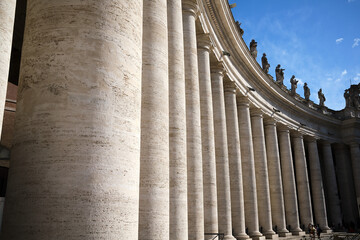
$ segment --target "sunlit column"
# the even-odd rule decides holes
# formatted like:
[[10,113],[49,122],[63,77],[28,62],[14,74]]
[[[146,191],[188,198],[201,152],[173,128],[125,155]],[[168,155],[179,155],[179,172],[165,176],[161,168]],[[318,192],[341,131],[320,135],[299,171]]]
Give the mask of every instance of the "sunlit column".
[[240,139],[243,178],[244,194],[245,218],[245,222],[248,229],[250,237],[255,238],[264,238],[262,234],[259,231],[259,220],[258,215],[257,196],[256,187],[255,168],[253,146],[251,126],[250,115],[249,103],[247,99],[243,97],[240,97],[237,103],[239,123]]
[[290,225],[290,231],[295,235],[303,235],[305,234],[300,227],[299,222],[299,215],[297,201],[297,196],[295,178],[293,164],[292,154],[289,129],[285,127],[279,127],[278,132],[280,151],[281,162],[283,186],[285,205],[286,220],[288,225]]
[[326,201],[330,222],[332,226],[336,227],[342,223],[342,219],[338,189],[335,170],[334,165],[334,161],[332,153],[331,144],[326,141],[321,141],[323,157],[324,166],[323,164],[325,181],[327,201]]
[[305,153],[304,142],[302,133],[296,132],[292,132],[291,137],[293,142],[294,160],[295,164],[296,182],[298,194],[300,218],[300,222],[303,226],[307,227],[309,223],[313,224],[313,219],[311,199],[310,189],[308,175],[308,171]]
[[[15,12],[16,0],[2,0],[0,3],[0,136],[1,136],[3,121],[4,108],[5,104],[7,88],[9,68],[10,64],[10,59],[12,47],[13,30],[14,24]],[[1,216],[1,210],[0,213]]]
[[188,238],[187,201],[187,169],[186,146],[186,113],[185,90],[184,53],[183,35],[182,8],[181,0],[167,0],[168,33],[169,65],[169,121],[170,177],[170,239],[175,240],[184,240]]
[[316,139],[311,137],[307,139],[308,148],[309,162],[310,171],[312,200],[314,205],[314,210],[315,222],[320,225],[320,228],[325,232],[332,232],[328,226],[325,201],[323,186],[322,181],[322,176],[320,163]]
[[182,0],[183,16],[184,40],[185,66],[185,76],[186,98],[186,112],[187,134],[187,152],[188,186],[188,233],[189,239],[200,240],[204,240],[204,228],[203,183],[202,158],[201,125],[200,98],[197,47],[196,26],[195,21],[197,16],[198,8],[196,0]]
[[218,216],[219,232],[224,233],[225,235],[224,239],[235,239],[232,235],[231,205],[229,166],[227,139],[226,121],[225,104],[224,98],[223,77],[224,70],[221,64],[216,66],[212,66],[211,71],[211,80],[213,100],[214,121],[215,135],[216,168],[217,186],[218,210]]
[[[66,1],[31,0],[27,2],[26,22],[22,52],[17,104],[16,123],[4,216],[2,239],[35,239],[39,240],[58,239],[120,239],[138,239],[139,203],[139,192],[141,104],[141,84],[142,60],[146,54],[142,55],[143,0],[129,0],[119,1],[111,0]],[[159,71],[149,77],[149,81],[160,82],[167,87],[167,40],[161,40],[153,44],[154,49],[160,44],[161,53],[154,56]],[[168,93],[161,85],[157,90],[162,99],[162,104],[166,101]],[[159,32],[167,39],[166,24],[159,23]],[[166,4],[156,12],[166,20]],[[164,157],[156,160],[168,165],[168,151],[164,151]],[[166,116],[159,121],[165,130],[168,123]],[[164,217],[156,218],[158,212],[154,212],[154,221],[163,223]],[[169,133],[160,129],[166,139]],[[160,107],[167,111],[168,106]],[[166,197],[159,192],[160,198]],[[161,199],[158,204],[165,200]]]
[[267,160],[264,129],[263,122],[263,114],[261,109],[251,109],[251,122],[254,151],[255,166],[256,182],[257,195],[259,218],[260,225],[264,231],[262,233],[268,238],[274,239],[278,239],[278,235],[273,231],[272,226],[272,218],[271,211],[270,194],[268,174]]
[[250,237],[246,234],[245,221],[243,190],[242,169],[240,146],[240,139],[239,130],[237,109],[236,100],[236,87],[235,83],[227,79],[224,85],[225,96],[226,116],[227,136],[228,144],[230,175],[231,197],[231,208],[232,218],[233,232],[236,239],[246,239]]
[[[218,233],[218,221],[217,198],[216,175],[216,166],[215,147],[214,130],[213,107],[210,68],[210,47],[211,45],[209,35],[203,34],[198,36],[198,57],[199,75],[200,93],[201,115],[201,131],[202,147],[203,169],[204,204],[204,223],[205,233]],[[212,240],[214,236],[206,235],[205,237]]]
[[265,135],[267,155],[267,160],[269,176],[270,193],[271,199],[272,220],[273,224],[277,229],[277,234],[281,237],[292,236],[286,228],[286,224],[285,209],[283,193],[282,180],[282,176],[281,171],[279,149],[276,122],[273,118],[269,118],[264,121],[265,129]]

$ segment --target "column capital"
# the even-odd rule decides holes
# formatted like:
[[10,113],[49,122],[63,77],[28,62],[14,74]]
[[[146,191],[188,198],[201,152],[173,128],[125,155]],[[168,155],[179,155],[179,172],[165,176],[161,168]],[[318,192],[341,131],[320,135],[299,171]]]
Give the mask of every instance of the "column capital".
[[305,140],[310,143],[315,142],[317,142],[318,139],[314,136],[306,135],[305,137],[304,135],[304,140]]
[[198,49],[203,49],[208,51],[212,48],[212,44],[209,33],[201,33],[203,34],[198,34],[197,37],[197,45]]
[[270,125],[277,126],[277,120],[272,117],[266,116],[264,118],[264,125],[266,126]]
[[182,11],[185,13],[189,13],[195,17],[197,17],[200,11],[199,12],[199,7],[196,0],[182,0]]
[[263,118],[263,114],[264,112],[259,108],[251,108],[250,111],[250,116],[253,117],[258,117]]
[[359,142],[353,141],[352,140],[349,144],[351,148],[356,147],[354,148],[359,147]]
[[250,103],[248,98],[244,96],[240,95],[242,96],[237,96],[237,106],[242,106],[250,108],[248,107],[250,107]]
[[223,76],[226,72],[226,70],[222,61],[218,61],[220,62],[212,63],[211,66],[211,73],[214,74],[219,74]]
[[292,130],[291,133],[291,137],[296,138],[298,138],[303,139],[304,137],[304,136],[301,132],[294,130]]
[[227,92],[233,93],[236,94],[236,91],[237,87],[235,82],[230,80],[231,79],[226,78],[224,82],[224,91]]
[[290,132],[290,128],[288,126],[284,125],[279,125],[277,128],[279,132],[291,133]]

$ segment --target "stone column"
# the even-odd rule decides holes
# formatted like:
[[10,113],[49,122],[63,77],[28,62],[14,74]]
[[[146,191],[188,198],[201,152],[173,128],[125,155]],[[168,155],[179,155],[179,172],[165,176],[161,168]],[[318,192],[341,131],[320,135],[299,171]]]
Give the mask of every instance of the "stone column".
[[[216,175],[216,166],[215,147],[214,130],[213,107],[210,68],[210,48],[211,44],[208,34],[203,34],[198,37],[198,59],[200,92],[201,114],[201,131],[202,147],[203,169],[204,204],[204,228],[205,233],[218,233],[218,221],[217,198]],[[206,238],[211,239],[215,236],[207,235]]]
[[285,210],[287,223],[292,228],[290,229],[293,235],[303,235],[306,233],[301,230],[299,223],[299,215],[297,201],[297,195],[295,183],[295,178],[293,166],[292,152],[291,148],[290,137],[289,129],[285,127],[279,127],[279,141],[281,161],[282,175],[285,205]]
[[250,238],[246,233],[245,222],[245,211],[244,207],[242,169],[241,159],[240,144],[240,140],[238,120],[236,100],[236,86],[234,82],[227,80],[224,85],[225,91],[226,120],[227,131],[228,147],[230,175],[231,197],[231,207],[233,232],[236,239],[240,240]]
[[311,182],[312,198],[314,206],[315,223],[320,225],[320,228],[325,232],[332,232],[328,226],[325,201],[323,186],[322,181],[322,176],[320,163],[317,145],[317,142],[315,138],[308,138],[308,152],[309,158],[310,176]]
[[353,173],[353,180],[355,184],[355,191],[357,199],[357,203],[359,207],[360,203],[360,152],[359,143],[357,142],[351,142],[350,145],[351,160]]
[[[71,1],[72,4],[62,1],[33,0],[28,2],[19,82],[14,140],[4,214],[2,239],[60,239],[103,239],[116,240],[120,236],[125,239],[137,239],[139,212],[140,127],[142,47],[142,0]],[[156,75],[156,79],[162,79],[162,75]]]
[[12,45],[13,31],[15,14],[16,0],[5,0],[0,2],[0,136],[1,136],[3,121],[3,117],[5,104],[7,88],[10,60]]
[[286,228],[286,222],[284,201],[283,192],[281,171],[279,149],[277,134],[276,126],[276,122],[272,118],[266,119],[264,123],[265,127],[265,134],[267,157],[268,171],[269,177],[270,193],[271,201],[272,219],[273,225],[275,225],[277,229],[277,232],[280,237],[287,237],[292,235]]
[[2,215],[5,202],[5,197],[0,197],[0,234],[1,232],[2,218],[3,216]]
[[168,33],[169,77],[169,122],[170,176],[170,239],[179,240],[187,239],[188,235],[187,204],[187,169],[186,146],[186,113],[185,90],[184,54],[183,34],[182,9],[181,0],[167,0]]
[[352,222],[356,222],[358,218],[358,209],[356,201],[355,185],[353,181],[353,173],[351,164],[350,159],[350,152],[347,145],[340,143],[336,143],[334,146],[334,154],[336,165],[336,171],[339,189],[338,188],[341,198],[341,207],[343,215],[343,224],[349,224]]
[[224,239],[235,239],[232,235],[231,203],[230,182],[229,168],[228,149],[227,140],[226,119],[224,95],[223,80],[223,66],[214,66],[211,70],[211,81],[213,100],[214,121],[215,135],[216,168],[218,208],[218,216],[219,232],[224,233],[225,235]]
[[259,222],[258,213],[257,198],[256,187],[255,168],[252,137],[250,116],[249,103],[247,99],[241,96],[238,100],[238,112],[239,124],[240,140],[241,152],[244,193],[245,219],[246,225],[249,231],[250,237],[257,239],[265,239],[259,231]]
[[311,199],[309,182],[307,164],[306,160],[304,144],[303,135],[298,132],[293,132],[291,137],[293,142],[294,157],[296,178],[297,189],[298,193],[298,198],[300,217],[300,222],[303,226],[307,227],[309,223],[313,224],[313,219]]
[[169,98],[168,57],[167,4],[167,0],[154,0],[152,1],[144,1],[143,12],[143,57],[142,80],[142,103],[141,126],[140,190],[139,221],[139,240],[152,239],[169,239],[169,203],[170,205],[169,192]]
[[326,141],[321,141],[323,157],[324,166],[323,164],[324,171],[326,194],[326,200],[330,223],[335,227],[342,224],[342,218],[338,191],[338,187],[337,183],[333,157],[330,143]]
[[199,84],[197,48],[196,27],[195,23],[198,7],[195,0],[182,0],[183,14],[184,41],[185,63],[185,75],[186,97],[186,111],[187,133],[187,147],[188,191],[188,233],[189,239],[200,240],[204,240],[204,222],[203,199],[203,183],[202,160],[201,124],[200,101]]
[[263,230],[263,234],[269,239],[278,239],[278,235],[273,231],[272,226],[271,204],[270,199],[269,181],[268,176],[267,158],[266,151],[264,130],[263,121],[263,115],[261,109],[251,109],[251,118],[252,134],[253,140],[255,165],[256,183],[257,195],[259,218],[259,223]]

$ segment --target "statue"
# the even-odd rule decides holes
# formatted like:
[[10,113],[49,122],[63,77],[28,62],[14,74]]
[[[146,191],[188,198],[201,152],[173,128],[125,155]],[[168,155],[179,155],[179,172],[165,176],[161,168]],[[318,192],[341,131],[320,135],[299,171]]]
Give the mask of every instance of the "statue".
[[355,108],[360,110],[360,83],[357,85],[351,85],[349,89],[346,89],[344,93],[344,97],[346,101],[346,107],[350,107]]
[[296,80],[294,75],[293,74],[290,80],[291,86],[291,93],[290,93],[293,97],[296,93],[296,91],[298,80]]
[[346,102],[346,107],[351,107],[352,104],[350,96],[350,89],[346,89],[344,93],[344,97]]
[[253,38],[250,43],[250,52],[252,56],[256,59],[257,57],[257,48],[256,50],[257,46],[257,43]]
[[243,36],[244,32],[244,31],[241,27],[241,22],[240,24],[237,20],[236,22],[237,26],[241,36]]
[[276,82],[280,84],[283,84],[284,76],[284,72],[282,72],[286,69],[281,69],[281,65],[279,64],[278,64],[275,70],[276,78]]
[[310,95],[310,90],[308,86],[307,87],[307,83],[304,83],[304,88],[303,86],[304,90],[304,96],[306,101],[307,101],[311,100],[309,99]]
[[319,105],[322,107],[326,106],[324,104],[324,103],[326,100],[326,99],[323,93],[322,94],[322,90],[321,87],[319,91],[318,90]]
[[265,53],[263,53],[263,55],[261,59],[262,61],[262,68],[267,75],[270,67],[270,64],[269,64]]

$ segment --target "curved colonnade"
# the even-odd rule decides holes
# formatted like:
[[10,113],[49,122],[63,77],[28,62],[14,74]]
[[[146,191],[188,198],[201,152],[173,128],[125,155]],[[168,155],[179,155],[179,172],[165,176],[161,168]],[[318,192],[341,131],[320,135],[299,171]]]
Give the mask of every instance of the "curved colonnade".
[[360,159],[360,119],[355,117],[344,119],[330,109],[304,103],[301,98],[292,96],[278,85],[261,68],[249,51],[234,20],[227,0],[162,0],[88,1],[55,1],[33,0],[28,2],[18,94],[16,124],[1,238],[9,239],[118,239],[121,235],[122,239],[212,239],[218,233],[224,234],[224,239],[270,239],[304,235],[309,223],[319,224],[323,232],[331,233],[329,226],[337,227],[360,221],[356,202],[360,197],[359,183]]

